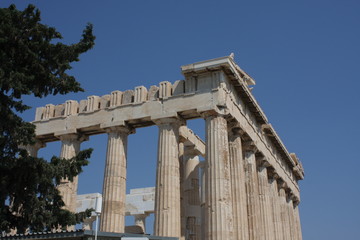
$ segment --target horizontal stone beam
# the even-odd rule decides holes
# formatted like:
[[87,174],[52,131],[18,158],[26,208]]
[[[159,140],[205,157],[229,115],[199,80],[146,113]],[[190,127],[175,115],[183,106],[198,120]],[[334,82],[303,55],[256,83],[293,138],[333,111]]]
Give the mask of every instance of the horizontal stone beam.
[[185,143],[185,145],[193,145],[196,151],[203,157],[205,157],[205,144],[203,140],[190,129],[189,128],[185,126],[181,126],[179,130],[180,140],[180,141]]
[[67,132],[75,132],[87,135],[91,135],[105,133],[105,131],[101,126],[125,123],[135,128],[156,125],[151,119],[158,119],[162,116],[178,116],[186,120],[201,117],[197,109],[208,110],[217,110],[217,105],[219,101],[218,91],[212,91],[199,94],[184,94],[177,96],[170,97],[161,101],[149,101],[141,103],[131,104],[110,108],[100,109],[88,113],[85,112],[67,116],[55,117],[48,119],[44,119],[32,122],[36,127],[36,135],[39,140],[45,142],[58,141],[57,135]]

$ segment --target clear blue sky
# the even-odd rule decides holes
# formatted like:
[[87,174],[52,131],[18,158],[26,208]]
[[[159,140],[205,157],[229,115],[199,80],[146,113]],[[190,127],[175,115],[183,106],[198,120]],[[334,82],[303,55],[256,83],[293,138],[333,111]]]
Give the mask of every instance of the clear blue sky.
[[[81,33],[87,22],[93,23],[97,39],[94,49],[83,55],[80,62],[73,65],[72,72],[87,92],[37,100],[29,97],[25,100],[34,107],[43,106],[48,103],[59,104],[68,99],[80,100],[89,95],[103,95],[115,90],[128,90],[140,85],[148,87],[165,80],[172,82],[183,78],[179,66],[199,61],[224,56],[234,52],[236,62],[258,82],[252,92],[290,152],[295,152],[302,161],[307,178],[300,183],[302,199],[300,209],[304,240],[356,240],[360,238],[360,188],[359,184],[360,158],[359,122],[360,114],[360,2],[355,0],[333,1],[246,1],[124,1],[6,1],[0,1],[0,7],[6,7],[13,2],[21,9],[31,2],[41,9],[43,23],[56,27],[63,35],[64,42],[71,43],[79,40]],[[157,128],[138,129],[136,134],[129,137],[128,169],[128,188],[154,186],[155,178]],[[95,148],[91,162],[80,177],[79,193],[101,192],[106,145],[106,136],[95,136],[81,146]],[[47,157],[60,152],[60,143],[50,143],[47,148],[40,151],[40,155]],[[192,121],[189,125],[203,137],[203,121]],[[23,116],[30,121],[34,119],[34,108]]]

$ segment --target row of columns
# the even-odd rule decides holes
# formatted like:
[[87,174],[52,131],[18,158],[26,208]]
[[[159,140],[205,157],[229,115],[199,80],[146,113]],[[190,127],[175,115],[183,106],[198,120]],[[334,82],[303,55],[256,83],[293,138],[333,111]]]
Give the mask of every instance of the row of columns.
[[[200,188],[198,171],[199,165],[199,154],[191,145],[187,146],[179,142],[179,127],[184,123],[176,118],[166,118],[154,120],[159,129],[155,203],[155,212],[154,235],[174,237],[193,240],[197,239],[216,240],[223,239],[246,240],[301,240],[301,232],[298,208],[298,203],[286,191],[286,186],[267,162],[265,157],[258,153],[255,145],[250,142],[242,142],[242,131],[239,127],[228,128],[227,120],[222,115],[203,113],[206,124],[206,157],[202,173],[202,200],[199,195]],[[134,131],[125,126],[107,128],[108,140],[106,163],[104,177],[102,214],[100,224],[100,231],[109,232],[124,232],[125,226],[126,173],[127,157],[127,136]],[[64,178],[59,188],[68,209],[75,212],[76,208],[77,177],[71,182]],[[61,157],[69,159],[75,156],[79,150],[82,139],[75,134],[60,136],[62,143]]]

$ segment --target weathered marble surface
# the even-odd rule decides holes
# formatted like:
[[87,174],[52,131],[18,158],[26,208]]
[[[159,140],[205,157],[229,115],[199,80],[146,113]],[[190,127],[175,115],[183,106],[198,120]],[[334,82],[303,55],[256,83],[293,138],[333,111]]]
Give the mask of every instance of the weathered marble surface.
[[[91,96],[81,101],[69,100],[58,105],[48,104],[44,107],[37,108],[35,119],[37,142],[43,144],[60,139],[63,143],[61,157],[72,158],[79,149],[81,138],[95,134],[109,133],[107,158],[103,194],[104,199],[101,226],[102,231],[117,232],[124,231],[126,171],[126,150],[127,136],[133,129],[154,125],[159,126],[159,136],[155,206],[155,234],[162,236],[173,236],[182,239],[230,239],[301,240],[301,229],[298,208],[300,197],[298,181],[304,179],[304,172],[301,163],[295,154],[289,153],[252,94],[249,85],[255,85],[255,81],[234,62],[233,55],[186,65],[181,67],[185,79],[173,82],[163,81],[157,86],[146,87],[140,86],[130,90],[121,91],[117,90],[102,96]],[[67,208],[74,211],[74,204],[77,188],[77,178],[72,183],[65,179],[59,187],[64,197]],[[186,119],[203,118],[206,123],[205,133],[207,139],[202,140],[186,127]],[[135,225],[145,230],[144,220],[146,213],[137,213]],[[28,148],[32,155],[36,155],[38,147]],[[196,154],[184,154],[191,147]],[[204,157],[206,161],[200,162],[198,156]]]

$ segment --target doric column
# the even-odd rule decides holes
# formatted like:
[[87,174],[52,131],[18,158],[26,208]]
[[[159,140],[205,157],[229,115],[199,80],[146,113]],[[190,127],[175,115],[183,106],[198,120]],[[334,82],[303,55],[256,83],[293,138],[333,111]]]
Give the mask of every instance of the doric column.
[[276,240],[286,240],[284,238],[282,226],[281,215],[281,210],[279,198],[278,189],[277,179],[280,177],[272,170],[273,171],[268,171],[269,182],[270,190],[271,201],[273,218],[274,228],[274,235]]
[[185,145],[184,158],[184,193],[183,197],[184,201],[185,219],[186,223],[186,230],[185,235],[187,240],[200,240],[200,232],[201,210],[200,203],[199,180],[199,165],[200,161],[198,156],[200,153],[196,150],[194,145],[189,146]]
[[205,218],[206,206],[205,183],[205,161],[201,161],[203,162],[200,162],[200,168],[201,186],[200,193],[201,197],[200,201],[201,211],[201,240],[206,240],[205,237]]
[[106,161],[104,177],[102,201],[102,212],[100,220],[100,231],[107,232],[112,232],[123,233],[125,229],[125,210],[126,188],[126,179],[127,157],[127,142],[128,136],[131,132],[129,128],[124,126],[119,126],[117,127],[113,127],[107,128],[108,137]]
[[[76,203],[78,184],[78,176],[75,176],[71,182],[68,178],[61,179],[59,186],[58,184],[58,189],[63,200],[65,204],[65,209],[66,209],[72,212],[76,212]],[[80,149],[80,145],[82,141],[86,140],[86,138],[77,134],[66,134],[64,135],[60,135],[59,137],[62,143],[60,158],[70,159],[76,156]],[[75,226],[67,226],[67,230],[75,230]]]
[[290,240],[297,240],[296,235],[297,237],[297,233],[295,225],[294,214],[293,201],[291,195],[292,194],[288,194],[287,202],[288,214],[289,222],[289,226],[290,236],[291,236]]
[[96,218],[95,216],[91,216],[91,217],[84,219],[82,225],[82,229],[85,230],[91,230],[94,228],[92,227],[94,220],[95,222]]
[[185,208],[185,204],[184,195],[185,195],[184,190],[184,144],[185,143],[181,142],[179,144],[179,158],[180,178],[180,203],[181,227],[181,235],[179,239],[180,240],[185,240],[186,224]]
[[31,157],[37,157],[39,149],[42,148],[46,147],[46,144],[40,141],[36,140],[35,144],[31,145],[21,146],[19,147],[25,149]]
[[232,197],[232,201],[234,228],[234,240],[248,240],[249,238],[248,224],[247,207],[247,202],[245,180],[245,175],[243,155],[242,148],[242,143],[240,135],[242,130],[239,128],[233,128],[229,133],[229,142],[230,164],[231,189]]
[[179,128],[180,124],[178,119],[174,118],[165,118],[156,120],[155,121],[159,128],[158,149],[156,184],[155,201],[155,212],[154,235],[181,238],[180,190],[179,148]]
[[294,215],[295,225],[297,233],[296,238],[297,236],[297,240],[302,240],[302,234],[300,218],[299,211],[299,200],[297,199],[295,200],[293,200],[294,206]]
[[278,186],[279,188],[279,196],[280,206],[281,220],[283,232],[284,240],[289,240],[293,238],[291,238],[290,229],[288,211],[287,197],[286,194],[286,184],[282,181],[280,181]]
[[145,234],[146,232],[146,216],[147,218],[148,214],[136,214],[135,216],[134,214],[135,224],[135,225],[141,227],[143,230]]
[[274,223],[272,217],[273,215],[272,210],[272,206],[270,198],[270,189],[268,179],[267,169],[270,165],[267,161],[264,156],[257,157],[258,169],[259,194],[260,207],[260,211],[262,223],[264,238],[262,239],[271,240],[276,240],[274,234]]
[[[78,176],[75,176],[72,181],[66,178],[62,179],[58,187],[59,190],[65,204],[65,209],[66,209],[72,212],[76,212],[76,202],[78,183]],[[80,143],[85,139],[80,138],[78,134],[68,134],[59,136],[62,143],[60,158],[70,159],[76,156],[80,149]]]
[[245,156],[245,163],[246,185],[248,213],[249,237],[250,240],[260,240],[264,239],[263,234],[260,213],[259,191],[258,182],[258,178],[256,162],[255,154],[257,150],[255,146],[252,142],[247,142],[244,144]]
[[233,221],[231,195],[230,170],[228,137],[227,126],[227,122],[224,117],[217,115],[204,115],[206,123],[206,152],[205,175],[205,191],[206,199],[205,222],[205,228],[204,239],[209,240],[220,240],[222,239],[233,240]]

